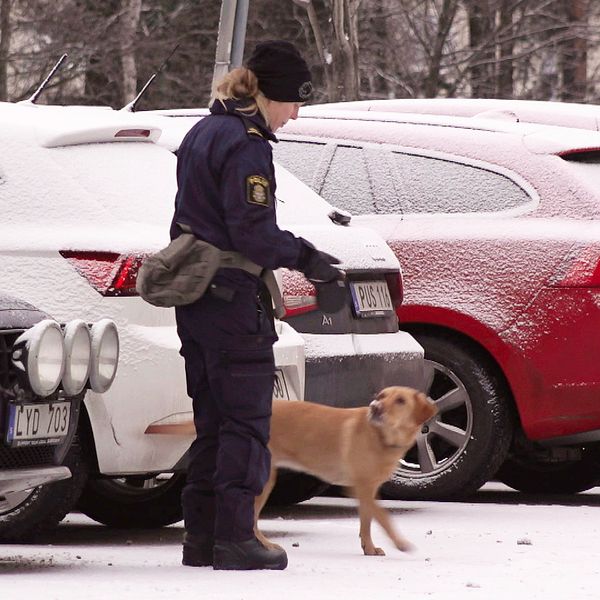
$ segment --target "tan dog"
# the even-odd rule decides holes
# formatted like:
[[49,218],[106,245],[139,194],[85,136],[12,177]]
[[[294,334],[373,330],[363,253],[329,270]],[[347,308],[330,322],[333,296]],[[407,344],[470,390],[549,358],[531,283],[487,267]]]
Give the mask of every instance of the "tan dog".
[[374,545],[371,535],[371,524],[373,517],[379,523],[400,551],[411,550],[411,544],[395,532],[386,510],[379,506],[375,500],[380,485],[389,479],[398,466],[398,462],[414,444],[422,425],[436,414],[436,408],[424,394],[408,387],[389,387],[382,390],[368,407],[352,408],[334,408],[307,402],[274,400],[269,448],[272,454],[272,466],[269,480],[255,504],[255,535],[267,547],[278,547],[262,534],[257,525],[257,519],[276,481],[276,467],[283,467],[311,474],[329,483],[346,487],[359,501],[360,531],[361,544],[365,555],[385,555],[384,551]]

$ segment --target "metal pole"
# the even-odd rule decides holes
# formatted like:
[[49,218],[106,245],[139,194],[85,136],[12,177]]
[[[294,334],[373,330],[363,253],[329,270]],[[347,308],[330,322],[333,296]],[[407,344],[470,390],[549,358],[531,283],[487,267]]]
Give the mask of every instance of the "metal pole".
[[218,81],[228,72],[231,60],[232,45],[232,41],[236,17],[236,12],[237,0],[222,0],[219,26],[212,86],[213,95]]
[[235,19],[231,52],[231,68],[241,67],[243,61],[247,23],[249,4],[249,0],[237,0]]

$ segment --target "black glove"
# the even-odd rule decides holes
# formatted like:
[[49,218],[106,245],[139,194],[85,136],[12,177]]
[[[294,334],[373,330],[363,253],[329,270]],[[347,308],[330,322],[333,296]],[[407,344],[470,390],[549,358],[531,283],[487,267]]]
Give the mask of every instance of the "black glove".
[[324,283],[314,282],[317,296],[317,303],[320,310],[326,313],[335,313],[341,310],[348,302],[348,296],[345,281],[341,279],[336,279],[332,281]]
[[340,263],[339,259],[327,253],[318,250],[306,240],[302,240],[304,245],[299,267],[307,279],[313,283],[316,290],[318,307],[325,313],[335,313],[342,309],[347,302],[348,296],[344,279],[344,272],[331,265]]
[[314,283],[323,283],[332,281],[343,278],[343,272],[331,265],[340,263],[339,259],[324,252],[318,250],[311,244],[303,240],[302,256],[300,261],[299,268],[303,273],[307,279]]

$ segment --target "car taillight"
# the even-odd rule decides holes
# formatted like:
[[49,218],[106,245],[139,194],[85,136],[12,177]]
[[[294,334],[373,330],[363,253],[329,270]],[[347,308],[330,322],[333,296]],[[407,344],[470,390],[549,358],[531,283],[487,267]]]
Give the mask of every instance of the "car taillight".
[[388,286],[390,293],[391,299],[395,309],[397,309],[401,306],[403,299],[403,283],[402,276],[400,272],[394,272],[392,273],[386,273],[385,276]]
[[60,251],[60,253],[91,286],[104,296],[136,296],[137,294],[135,286],[138,272],[145,255],[122,255],[117,253],[86,251]]
[[301,273],[287,270],[282,270],[283,301],[286,312],[286,317],[291,317],[315,310],[318,308],[316,297],[316,291],[313,285],[308,281],[304,277]]
[[592,246],[579,251],[576,255],[569,257],[566,266],[551,284],[560,287],[600,287],[600,248]]

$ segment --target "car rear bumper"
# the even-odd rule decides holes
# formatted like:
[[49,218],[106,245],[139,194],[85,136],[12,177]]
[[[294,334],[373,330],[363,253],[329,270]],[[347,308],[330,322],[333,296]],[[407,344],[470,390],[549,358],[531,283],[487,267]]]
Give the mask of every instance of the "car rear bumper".
[[306,390],[305,399],[316,403],[339,407],[354,407],[368,405],[378,391],[387,386],[400,385],[423,389],[424,376],[423,367],[424,350],[410,334],[401,331],[396,333],[323,335],[304,334],[306,362]]

